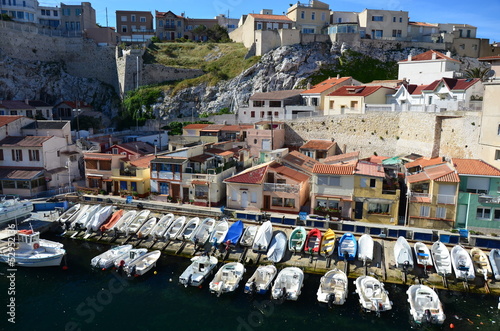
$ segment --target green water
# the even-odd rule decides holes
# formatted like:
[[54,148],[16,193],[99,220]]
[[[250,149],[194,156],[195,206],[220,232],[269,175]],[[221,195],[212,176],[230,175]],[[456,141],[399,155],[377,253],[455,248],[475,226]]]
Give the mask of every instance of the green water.
[[[145,276],[137,278],[126,278],[113,271],[92,270],[89,264],[92,257],[106,250],[109,246],[65,238],[58,238],[66,247],[68,269],[57,268],[18,268],[15,274],[15,295],[8,295],[10,283],[6,265],[0,266],[0,300],[3,308],[0,321],[0,330],[245,330],[392,330],[408,330],[414,327],[410,322],[409,307],[406,301],[406,286],[385,284],[393,304],[393,310],[382,313],[380,317],[360,311],[358,299],[351,279],[347,304],[331,309],[315,300],[320,276],[307,274],[302,292],[298,302],[287,301],[282,303],[270,300],[269,296],[250,296],[242,292],[244,283],[255,269],[249,267],[237,292],[219,297],[209,293],[207,283],[201,288],[178,286],[178,277],[189,264],[188,259],[164,255],[158,262],[157,267]],[[419,327],[428,330],[450,329],[450,323],[454,324],[454,330],[500,330],[500,312],[497,308],[498,298],[494,296],[478,295],[444,291],[438,292],[444,306],[447,319],[442,327]],[[8,321],[8,304],[11,297],[15,298],[15,325]]]

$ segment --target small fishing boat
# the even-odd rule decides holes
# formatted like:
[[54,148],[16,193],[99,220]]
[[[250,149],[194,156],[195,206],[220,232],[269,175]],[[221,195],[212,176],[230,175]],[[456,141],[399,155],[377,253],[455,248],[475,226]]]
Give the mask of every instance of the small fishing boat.
[[73,230],[80,230],[85,229],[85,225],[88,221],[101,207],[101,205],[94,205],[90,207],[81,215],[78,215],[71,224],[70,229]]
[[304,247],[304,252],[307,253],[312,254],[316,254],[319,252],[321,245],[322,235],[320,230],[316,228],[312,228],[309,232],[306,238],[306,243]]
[[156,239],[161,238],[163,238],[164,234],[169,227],[172,223],[175,218],[175,217],[172,213],[168,213],[168,214],[163,215],[152,230],[151,232],[152,236]]
[[79,218],[85,214],[87,210],[92,206],[89,205],[81,205],[79,209],[76,213],[73,214],[64,221],[64,225],[66,229],[71,229],[72,227],[74,222]]
[[205,280],[212,272],[217,265],[218,261],[216,257],[212,256],[204,255],[196,256],[191,259],[191,263],[184,271],[179,278],[179,283],[185,286],[200,286]]
[[455,245],[451,251],[451,259],[453,268],[455,273],[455,278],[463,280],[475,280],[475,274],[473,265],[472,260],[470,256],[466,250],[460,245]]
[[320,251],[320,253],[327,257],[331,256],[334,252],[336,237],[335,233],[332,229],[328,229],[323,236]]
[[489,254],[489,260],[491,265],[495,280],[500,280],[500,249],[492,249]]
[[296,301],[301,293],[301,289],[303,285],[304,275],[302,270],[296,267],[286,267],[280,271],[273,285],[271,294],[273,299],[284,299]]
[[167,240],[175,240],[182,230],[186,221],[186,217],[184,216],[178,216],[172,223],[170,227],[166,230],[164,234],[164,238]]
[[299,226],[294,229],[291,234],[289,238],[289,250],[294,253],[301,252],[305,244],[307,236],[307,232],[304,228]]
[[271,284],[277,273],[277,268],[273,265],[262,265],[257,268],[252,276],[248,280],[245,285],[244,293],[249,293],[266,294],[268,291]]
[[252,225],[245,228],[245,230],[240,241],[240,246],[247,247],[253,246],[252,245],[259,227],[257,226]]
[[384,288],[384,284],[375,278],[370,276],[361,276],[356,279],[355,283],[356,287],[356,293],[358,294],[361,307],[366,311],[380,312],[385,311],[392,309],[392,304],[389,298],[388,293]]
[[0,262],[7,263],[12,269],[14,266],[33,267],[59,266],[66,252],[65,251],[62,244],[47,240],[40,239],[40,232],[29,230],[18,230],[13,241],[9,240],[0,242]]
[[137,232],[137,237],[140,238],[147,238],[150,234],[153,229],[156,225],[157,221],[157,218],[155,217],[151,217],[145,222]]
[[396,262],[396,267],[403,270],[408,271],[412,270],[414,266],[413,257],[411,248],[406,239],[401,235],[397,240],[394,249],[394,255]]
[[105,269],[112,267],[114,264],[115,260],[120,259],[128,253],[133,247],[129,244],[126,245],[116,246],[92,258],[91,262],[91,266],[96,268]]
[[208,217],[201,222],[201,223],[198,227],[195,233],[192,237],[191,241],[196,245],[204,246],[209,239],[211,234],[213,231],[216,223],[215,219]]
[[210,282],[209,287],[211,293],[215,293],[218,296],[223,293],[231,292],[235,290],[238,286],[242,278],[245,271],[243,264],[236,262],[227,263],[221,267],[214,277],[214,279]]
[[410,306],[410,313],[414,321],[419,324],[427,323],[441,325],[444,321],[446,317],[444,313],[442,305],[436,292],[426,285],[411,285],[407,291],[408,299]]
[[343,260],[352,261],[355,259],[357,251],[357,243],[356,239],[352,233],[345,233],[340,239],[339,241],[338,254],[340,260]]
[[421,242],[416,242],[414,245],[414,251],[417,262],[417,266],[418,265],[424,268],[431,268],[433,265],[432,259],[429,248],[423,243]]
[[115,211],[111,217],[105,222],[100,226],[99,230],[104,233],[108,231],[115,226],[115,225],[121,218],[124,214],[125,213],[123,209],[118,209],[120,210]]
[[74,215],[79,211],[82,206],[81,204],[75,204],[60,215],[57,221],[62,225],[62,224],[66,224],[67,221]]
[[266,221],[260,226],[255,236],[254,242],[253,243],[252,248],[254,252],[267,252],[269,245],[271,241],[273,232],[272,227],[272,225],[270,221]]
[[28,200],[20,200],[17,195],[2,195],[0,198],[0,224],[15,220],[20,220],[29,216],[33,210],[33,205],[32,201]]
[[145,248],[140,248],[136,249],[131,249],[126,253],[121,256],[114,261],[114,267],[117,268],[123,268],[131,261],[138,257],[143,255],[147,253],[149,251]]
[[321,278],[319,287],[317,291],[317,299],[319,302],[338,305],[343,305],[347,299],[348,291],[348,280],[346,274],[342,271],[338,269],[334,269],[329,271]]
[[194,233],[195,233],[196,228],[200,225],[200,221],[199,217],[193,217],[187,222],[186,223],[184,227],[181,231],[180,233],[177,237],[178,240],[189,241]]
[[229,224],[227,220],[223,219],[215,225],[214,229],[210,237],[210,242],[213,246],[217,246],[222,243],[227,233],[229,228]]
[[94,232],[98,231],[102,224],[108,220],[112,214],[114,209],[114,206],[110,205],[111,206],[105,206],[93,215],[86,225],[87,232],[88,231],[94,231]]
[[433,263],[437,273],[443,276],[451,275],[453,271],[452,270],[452,265],[451,260],[450,253],[447,247],[441,241],[437,241],[432,244],[431,250],[431,254],[433,259]]
[[358,260],[362,261],[365,266],[366,262],[370,262],[373,260],[374,248],[374,241],[372,237],[368,234],[363,234],[360,238],[358,242]]
[[128,276],[139,276],[143,275],[148,271],[155,266],[157,261],[161,255],[161,253],[159,250],[155,250],[140,256],[132,260],[124,267],[124,271],[126,272]]
[[242,221],[238,219],[238,221],[234,223],[230,226],[226,235],[223,241],[226,245],[232,246],[236,246],[238,243],[243,234],[244,229],[244,225]]
[[134,219],[130,221],[126,228],[125,227],[125,232],[126,236],[132,235],[137,233],[137,232],[144,223],[149,219],[150,211],[151,210],[144,209],[137,213]]
[[287,245],[287,240],[286,235],[283,231],[278,231],[272,239],[268,250],[267,255],[268,260],[275,263],[279,263],[282,259],[286,251]]
[[130,222],[134,220],[137,214],[137,211],[133,210],[132,210],[125,212],[123,216],[116,223],[112,228],[117,234],[125,232]]
[[488,258],[488,257],[484,251],[477,247],[475,247],[471,249],[471,256],[475,269],[476,275],[481,276],[483,276],[485,280],[489,277],[491,277],[493,273],[492,274],[492,269],[489,263]]

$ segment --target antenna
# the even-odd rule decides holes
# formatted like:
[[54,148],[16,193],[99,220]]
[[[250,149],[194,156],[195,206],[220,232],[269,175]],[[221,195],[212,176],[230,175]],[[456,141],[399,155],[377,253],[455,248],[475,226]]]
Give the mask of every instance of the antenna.
[[108,17],[107,6],[106,8],[106,27],[109,27],[108,21]]

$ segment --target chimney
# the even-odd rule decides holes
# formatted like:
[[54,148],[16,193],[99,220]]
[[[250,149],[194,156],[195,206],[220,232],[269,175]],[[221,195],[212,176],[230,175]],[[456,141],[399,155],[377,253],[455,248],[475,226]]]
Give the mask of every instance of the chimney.
[[410,53],[408,56],[408,61],[412,61],[412,56]]
[[337,74],[337,79],[340,79],[340,74]]
[[432,60],[436,60],[436,58],[437,54],[434,52],[432,52]]
[[451,52],[449,51],[447,51],[446,54],[447,57],[451,57]]

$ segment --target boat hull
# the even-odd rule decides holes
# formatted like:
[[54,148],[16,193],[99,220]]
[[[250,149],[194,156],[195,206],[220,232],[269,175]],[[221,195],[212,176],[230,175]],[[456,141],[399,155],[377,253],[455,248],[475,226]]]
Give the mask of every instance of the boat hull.
[[[27,267],[43,267],[60,266],[65,253],[64,249],[61,253],[54,255],[43,257],[42,256],[38,257],[34,256],[35,257],[26,257],[16,256],[14,259],[14,265],[18,266]],[[13,257],[8,255],[0,254],[0,262],[9,263],[9,258]]]

